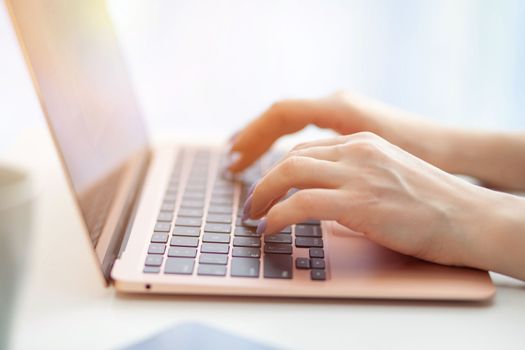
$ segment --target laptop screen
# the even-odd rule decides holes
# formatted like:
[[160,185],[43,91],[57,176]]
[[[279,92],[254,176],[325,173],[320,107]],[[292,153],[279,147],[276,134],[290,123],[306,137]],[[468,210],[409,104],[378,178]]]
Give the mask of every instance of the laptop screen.
[[147,149],[147,139],[140,112],[126,67],[106,7],[105,0],[12,0],[8,4],[21,45],[24,49],[43,109],[67,170],[94,247],[97,245],[116,191],[129,160]]

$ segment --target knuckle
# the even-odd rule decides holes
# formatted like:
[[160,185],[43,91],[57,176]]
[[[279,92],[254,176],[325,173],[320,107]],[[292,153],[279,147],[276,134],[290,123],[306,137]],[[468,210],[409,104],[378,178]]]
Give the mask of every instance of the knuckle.
[[274,102],[270,107],[270,110],[273,111],[278,111],[282,109],[284,102],[283,100],[282,100]]
[[291,149],[293,150],[289,151],[286,157],[286,159],[292,158],[296,158],[302,155],[300,154],[302,153],[300,149]]
[[336,136],[335,139],[336,144],[344,144],[350,140],[352,136],[344,135],[338,135],[340,136]]
[[370,140],[365,140],[357,142],[350,145],[351,150],[355,153],[364,158],[376,159],[381,156],[381,151],[378,145],[374,142]]
[[306,211],[310,210],[314,202],[314,200],[313,196],[310,192],[303,190],[301,190],[294,195],[294,201],[296,206],[301,210],[306,212]]
[[375,133],[368,131],[361,131],[363,132],[359,132],[353,135],[355,139],[370,140],[377,140],[380,138]]
[[343,143],[342,144],[338,144],[333,147],[334,153],[335,151],[335,156],[339,159],[341,159],[348,154],[348,145]]
[[291,100],[281,100],[272,104],[268,112],[268,117],[271,122],[276,125],[282,128],[287,126],[293,117],[293,113],[290,113],[293,103]]
[[279,121],[280,118],[282,118],[284,107],[284,101],[278,101],[273,103],[267,111],[266,116],[270,121],[275,122]]
[[289,154],[291,154],[297,151],[306,147],[307,147],[308,143],[307,142],[303,142],[301,143],[300,143],[296,145],[290,150]]
[[280,174],[286,177],[291,178],[296,174],[301,163],[301,158],[296,156],[291,156],[286,159],[281,163],[280,168]]

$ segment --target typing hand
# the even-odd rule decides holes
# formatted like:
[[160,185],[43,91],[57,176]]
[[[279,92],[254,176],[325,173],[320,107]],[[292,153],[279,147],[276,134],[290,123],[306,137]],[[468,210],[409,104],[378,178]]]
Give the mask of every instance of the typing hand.
[[[343,136],[302,144],[293,149],[262,178],[255,187],[245,206],[246,214],[253,219],[265,217],[258,227],[259,232],[274,233],[291,224],[313,219],[334,220],[355,231],[363,233],[367,238],[395,251],[439,263],[455,265],[475,264],[466,260],[465,256],[475,258],[482,234],[487,228],[479,228],[481,218],[494,210],[494,200],[492,191],[471,184],[431,165],[372,133],[359,133],[348,136]],[[286,199],[280,201],[291,188],[301,189]]]
[[309,125],[315,125],[320,128],[330,129],[342,134],[350,134],[362,131],[373,131],[377,128],[375,118],[368,110],[361,110],[351,101],[356,98],[349,94],[341,92],[330,96],[318,99],[284,100],[274,104],[258,118],[254,120],[233,137],[232,141],[231,152],[238,156],[232,156],[233,160],[228,169],[234,173],[244,170],[266,152],[277,139],[285,135],[297,132]]

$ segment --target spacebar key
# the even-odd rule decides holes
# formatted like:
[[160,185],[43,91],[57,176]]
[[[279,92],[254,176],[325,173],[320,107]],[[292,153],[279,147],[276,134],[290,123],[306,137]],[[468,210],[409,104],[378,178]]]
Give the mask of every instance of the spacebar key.
[[273,254],[266,254],[264,257],[264,278],[292,279],[293,265],[293,260],[291,255]]

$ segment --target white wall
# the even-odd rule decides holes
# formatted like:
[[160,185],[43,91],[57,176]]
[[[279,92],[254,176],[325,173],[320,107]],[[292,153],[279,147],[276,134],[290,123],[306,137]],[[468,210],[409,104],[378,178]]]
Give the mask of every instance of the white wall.
[[[255,1],[109,0],[109,4],[123,42],[141,101],[151,129],[182,132],[229,133],[257,114],[275,99],[284,97],[317,96],[342,88],[355,90],[449,123],[480,127],[525,128],[525,1],[474,1],[440,0],[366,1],[278,0]],[[41,118],[4,9],[0,8],[0,152],[25,125],[40,124]]]

